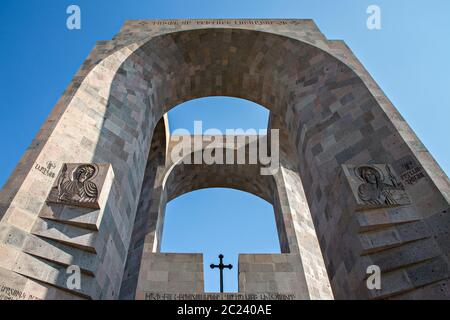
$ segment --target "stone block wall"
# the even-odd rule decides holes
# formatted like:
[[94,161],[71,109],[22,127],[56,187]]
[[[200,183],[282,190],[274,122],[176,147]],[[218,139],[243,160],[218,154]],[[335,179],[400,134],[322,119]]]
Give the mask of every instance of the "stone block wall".
[[301,261],[299,255],[295,254],[239,254],[239,293],[248,294],[275,293],[279,295],[292,296],[296,299],[301,300],[309,300],[310,298]]
[[197,293],[204,293],[203,254],[186,254],[164,253],[152,253],[143,257],[147,262],[145,265],[146,269],[142,270],[139,276],[139,285],[136,292],[136,299],[140,300],[145,299],[152,299],[149,297],[156,294],[160,295],[182,293],[186,294]]

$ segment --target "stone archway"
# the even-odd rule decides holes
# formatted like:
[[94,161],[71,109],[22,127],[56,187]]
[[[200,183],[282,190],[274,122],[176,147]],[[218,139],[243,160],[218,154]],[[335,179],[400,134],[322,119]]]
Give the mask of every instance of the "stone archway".
[[[59,102],[0,194],[1,216],[0,278],[5,286],[39,298],[60,297],[117,298],[120,287],[139,201],[153,133],[157,123],[170,108],[190,99],[214,95],[230,96],[248,99],[267,107],[271,112],[271,128],[279,128],[284,138],[280,147],[282,183],[286,186],[285,203],[293,218],[293,227],[308,287],[306,299],[325,297],[326,286],[321,280],[328,276],[335,298],[449,298],[448,246],[450,181],[369,75],[343,42],[327,40],[311,20],[185,20],[179,21],[129,21],[112,41],[99,42]],[[66,164],[76,169],[79,163],[98,163],[99,172],[93,180],[99,187],[99,193],[92,208],[52,198],[51,189],[57,190],[56,173]],[[71,263],[79,265],[83,273],[84,287],[67,292],[65,267]],[[374,264],[381,268],[385,285],[381,290],[369,290],[365,283],[367,267]],[[360,172],[367,167],[378,174],[376,193],[366,193],[374,184]],[[323,265],[327,275],[320,274]]]
[[[297,218],[289,207],[286,188],[281,173],[270,175],[261,175],[261,164],[193,164],[192,160],[198,155],[208,150],[208,144],[203,143],[199,148],[192,145],[192,151],[177,163],[166,161],[166,169],[155,184],[153,192],[160,192],[159,199],[155,200],[152,193],[154,210],[148,210],[147,215],[151,223],[144,233],[140,228],[137,234],[146,235],[142,251],[138,252],[139,259],[129,255],[128,260],[134,263],[127,265],[126,274],[139,271],[139,279],[133,278],[122,285],[121,298],[141,298],[159,295],[194,294],[203,294],[203,267],[201,254],[160,254],[160,245],[163,229],[166,203],[183,194],[200,189],[214,187],[238,189],[258,196],[272,204],[275,213],[275,217],[282,254],[250,255],[241,255],[239,265],[239,286],[241,294],[271,293],[295,297],[299,299],[320,298],[330,298],[332,295],[318,244],[314,249],[320,254],[315,258],[321,262],[314,265],[310,261],[308,268],[317,272],[316,279],[304,270],[294,225]],[[232,150],[225,145],[216,147],[224,149],[223,158],[228,151],[234,153],[235,160],[241,151],[248,160],[249,148],[249,140],[258,140],[256,136],[251,136],[242,141],[235,139],[237,143]],[[316,287],[319,280],[323,286],[322,297],[311,294],[309,290]],[[171,142],[166,153],[170,154],[179,142]],[[141,194],[141,198],[148,198],[148,190]],[[189,158],[189,164],[184,163],[185,158]],[[134,261],[140,261],[139,265],[135,266]],[[137,247],[131,242],[130,247]],[[194,138],[190,140],[193,144]]]

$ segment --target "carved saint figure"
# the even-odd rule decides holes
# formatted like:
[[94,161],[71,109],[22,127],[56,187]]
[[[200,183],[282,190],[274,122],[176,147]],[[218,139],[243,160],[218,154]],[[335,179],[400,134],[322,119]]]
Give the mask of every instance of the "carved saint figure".
[[382,172],[374,167],[370,166],[361,166],[357,168],[357,175],[365,182],[358,187],[358,194],[361,200],[372,205],[398,205],[395,195],[395,191],[403,190],[402,186],[400,185],[392,174],[388,166],[386,166],[386,170],[389,175],[389,183],[384,183],[386,182]]
[[63,166],[61,174],[58,180],[58,200],[63,202],[65,201],[83,203],[93,203],[97,201],[98,191],[96,184],[90,181],[96,174],[97,170],[95,166],[90,164],[84,164],[78,166],[73,170],[69,179],[67,179],[67,165]]

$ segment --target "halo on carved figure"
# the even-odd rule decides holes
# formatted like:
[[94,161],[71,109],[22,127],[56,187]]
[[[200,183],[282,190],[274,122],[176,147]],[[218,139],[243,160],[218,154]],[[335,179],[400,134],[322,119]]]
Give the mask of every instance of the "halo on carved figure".
[[99,168],[96,164],[90,163],[88,164],[83,164],[76,166],[73,170],[71,174],[71,177],[74,177],[75,173],[81,168],[85,167],[89,167],[93,169],[93,174],[86,179],[87,180],[91,181],[95,179],[99,172]]
[[372,172],[376,175],[379,182],[385,181],[384,180],[385,178],[383,172],[378,168],[374,166],[364,165],[360,166],[355,167],[354,172],[357,177],[363,182],[367,182],[365,178],[364,177],[366,172]]

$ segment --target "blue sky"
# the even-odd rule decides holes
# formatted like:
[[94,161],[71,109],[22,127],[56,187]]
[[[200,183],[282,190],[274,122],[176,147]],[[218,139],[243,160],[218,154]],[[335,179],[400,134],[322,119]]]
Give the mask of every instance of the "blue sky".
[[[313,18],[327,38],[345,40],[438,161],[446,172],[450,172],[450,149],[448,144],[450,111],[450,1],[444,0],[277,0],[221,1],[201,0],[179,1],[97,0],[49,0],[34,1],[2,0],[0,6],[0,39],[2,46],[0,53],[0,135],[1,160],[0,185],[4,183],[36,133],[73,76],[97,41],[111,39],[126,19],[187,18]],[[257,217],[258,223],[245,225],[267,233],[268,223],[273,225],[273,212],[270,206],[253,196],[235,191],[204,190],[182,196],[169,204],[163,246],[166,251],[182,252],[200,250],[205,253],[205,264],[221,251],[235,263],[237,252],[272,252],[279,250],[275,235],[272,230],[262,239],[257,236],[247,239],[236,220]],[[191,102],[171,112],[171,129],[179,127],[191,129],[195,120],[203,120],[206,127],[225,128],[266,128],[266,111],[248,102],[219,98]],[[199,227],[199,231],[220,226],[233,240],[208,242],[208,232],[188,232],[190,242],[177,244],[176,235]],[[372,4],[380,5],[382,12],[382,30],[370,32],[366,27],[366,8]],[[82,12],[82,30],[69,31],[65,26],[67,16],[66,9],[71,4],[80,5]],[[206,290],[217,290],[217,281],[206,267]],[[232,290],[236,288],[236,267],[227,278],[226,288]],[[216,208],[218,202],[223,204],[223,211]],[[202,217],[217,217],[208,219],[208,226]],[[220,221],[226,215],[227,219]]]

